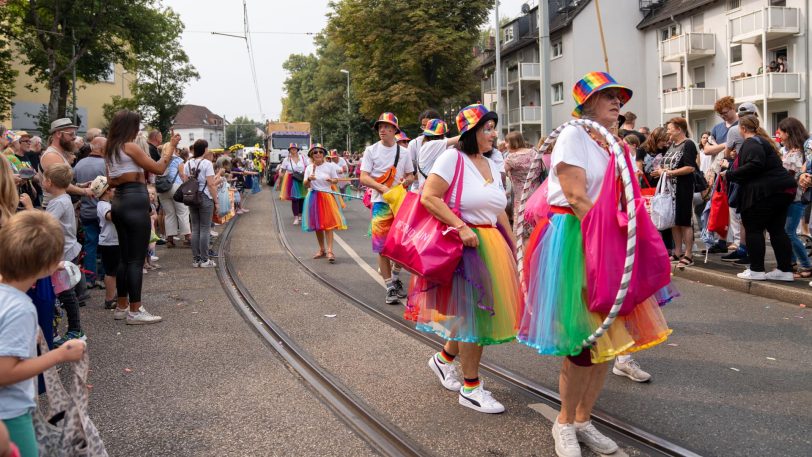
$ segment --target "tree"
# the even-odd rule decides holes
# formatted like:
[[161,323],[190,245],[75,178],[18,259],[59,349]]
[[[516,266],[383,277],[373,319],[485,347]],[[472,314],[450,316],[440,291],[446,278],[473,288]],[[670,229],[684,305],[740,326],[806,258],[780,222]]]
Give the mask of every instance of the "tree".
[[7,119],[13,105],[12,100],[14,96],[14,82],[18,72],[12,68],[11,64],[13,57],[6,40],[0,35],[0,122]]
[[116,112],[125,109],[132,111],[140,112],[140,108],[138,100],[134,98],[125,98],[118,96],[113,96],[110,103],[103,104],[103,116],[105,120],[105,125],[101,126],[102,130],[107,131],[110,123]]
[[247,147],[252,147],[256,144],[262,145],[263,140],[262,136],[258,134],[257,129],[264,131],[264,123],[256,121],[245,116],[237,116],[230,124],[226,126],[226,147],[236,144],[242,144]]
[[120,63],[129,69],[134,69],[135,63],[134,56],[158,52],[170,41],[166,39],[169,27],[176,25],[171,21],[172,15],[157,8],[158,0],[10,0],[2,10],[2,23],[6,24],[12,42],[19,51],[23,64],[29,67],[27,73],[32,76],[49,91],[48,116],[51,120],[65,115],[67,111],[67,100],[72,72],[76,71],[77,77],[87,82],[95,82],[108,76],[114,63]]

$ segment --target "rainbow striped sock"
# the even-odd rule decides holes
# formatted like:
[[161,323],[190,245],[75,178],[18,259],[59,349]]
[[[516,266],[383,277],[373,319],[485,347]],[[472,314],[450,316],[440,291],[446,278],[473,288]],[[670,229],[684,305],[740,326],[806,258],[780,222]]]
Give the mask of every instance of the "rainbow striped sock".
[[454,362],[455,356],[447,353],[444,348],[441,352],[437,353],[437,358],[438,356],[439,361],[445,364],[450,364]]
[[473,379],[469,379],[465,378],[464,380],[463,391],[464,393],[469,394],[473,391],[480,386],[480,381],[478,377]]

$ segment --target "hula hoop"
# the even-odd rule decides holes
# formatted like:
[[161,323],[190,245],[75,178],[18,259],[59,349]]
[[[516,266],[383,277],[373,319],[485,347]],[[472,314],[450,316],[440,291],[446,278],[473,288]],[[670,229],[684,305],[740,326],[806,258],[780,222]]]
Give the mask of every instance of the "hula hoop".
[[524,185],[520,202],[516,233],[517,251],[517,260],[522,292],[526,300],[528,292],[523,273],[524,239],[530,225],[524,219],[525,206],[527,201],[541,182],[537,182],[543,168],[542,157],[566,126],[583,126],[595,129],[606,139],[615,157],[617,166],[620,173],[627,205],[626,210],[628,217],[628,234],[624,272],[615,301],[606,318],[593,334],[582,342],[585,347],[592,346],[606,331],[614,321],[626,297],[631,277],[636,245],[636,218],[633,189],[630,171],[627,165],[623,150],[612,134],[604,127],[593,121],[585,119],[577,119],[566,122],[550,133],[540,150],[536,152]]

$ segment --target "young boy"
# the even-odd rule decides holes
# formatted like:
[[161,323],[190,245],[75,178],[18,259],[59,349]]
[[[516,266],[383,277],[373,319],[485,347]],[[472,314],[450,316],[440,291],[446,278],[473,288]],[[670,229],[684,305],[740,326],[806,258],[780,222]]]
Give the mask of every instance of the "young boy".
[[[47,212],[53,216],[61,225],[64,238],[63,260],[69,261],[80,266],[79,257],[81,247],[76,238],[76,215],[71,199],[67,192],[73,177],[72,169],[66,164],[55,164],[48,168],[45,173],[44,188],[52,197],[46,208]],[[87,339],[81,327],[79,308],[80,305],[77,298],[80,294],[79,288],[85,284],[83,277],[75,287],[61,292],[57,296],[64,309],[68,319],[68,328],[66,334],[54,339],[54,346],[58,347],[66,341],[73,339]]]
[[60,347],[41,356],[37,357],[37,313],[32,301],[26,294],[39,278],[51,275],[58,267],[63,257],[64,238],[59,222],[49,215],[40,211],[23,211],[10,218],[0,230],[0,290],[0,418],[8,429],[11,440],[19,449],[22,456],[37,456],[38,448],[32,420],[32,412],[36,406],[35,399],[36,392],[35,377],[59,363],[80,360],[85,349],[85,342],[75,339],[67,341]]
[[378,134],[380,141],[366,148],[361,163],[360,183],[372,189],[372,250],[378,254],[379,271],[386,284],[387,290],[385,299],[387,304],[400,304],[399,299],[407,296],[399,277],[399,268],[392,270],[391,262],[380,254],[394,218],[392,211],[383,199],[382,195],[395,185],[402,185],[408,189],[414,178],[412,161],[407,150],[396,143],[395,136],[399,131],[397,118],[391,113],[384,112],[373,125]]
[[98,176],[91,185],[91,189],[98,200],[97,208],[97,215],[100,227],[98,249],[104,269],[105,298],[104,305],[105,309],[114,309],[117,303],[116,274],[120,260],[119,246],[116,228],[112,222],[111,205],[114,189],[109,187],[105,176]]

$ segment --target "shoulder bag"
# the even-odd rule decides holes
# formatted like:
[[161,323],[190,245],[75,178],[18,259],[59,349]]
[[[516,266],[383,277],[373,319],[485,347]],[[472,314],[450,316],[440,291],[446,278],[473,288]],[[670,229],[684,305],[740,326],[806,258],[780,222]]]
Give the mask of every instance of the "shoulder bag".
[[187,178],[178,188],[173,196],[173,200],[191,207],[196,207],[200,206],[202,199],[202,193],[199,189],[198,174],[199,176],[199,162],[197,162],[195,168],[188,174]]
[[[162,193],[169,192],[173,186],[179,172],[179,164],[175,174],[170,179],[168,175],[161,175],[156,177],[155,182],[155,188],[158,193]],[[173,157],[172,161],[175,162],[175,159],[182,160],[178,157]]]
[[664,175],[660,179],[657,187],[657,191],[651,199],[650,207],[651,209],[651,219],[658,230],[664,230],[673,227],[675,222],[675,190],[670,178]]

